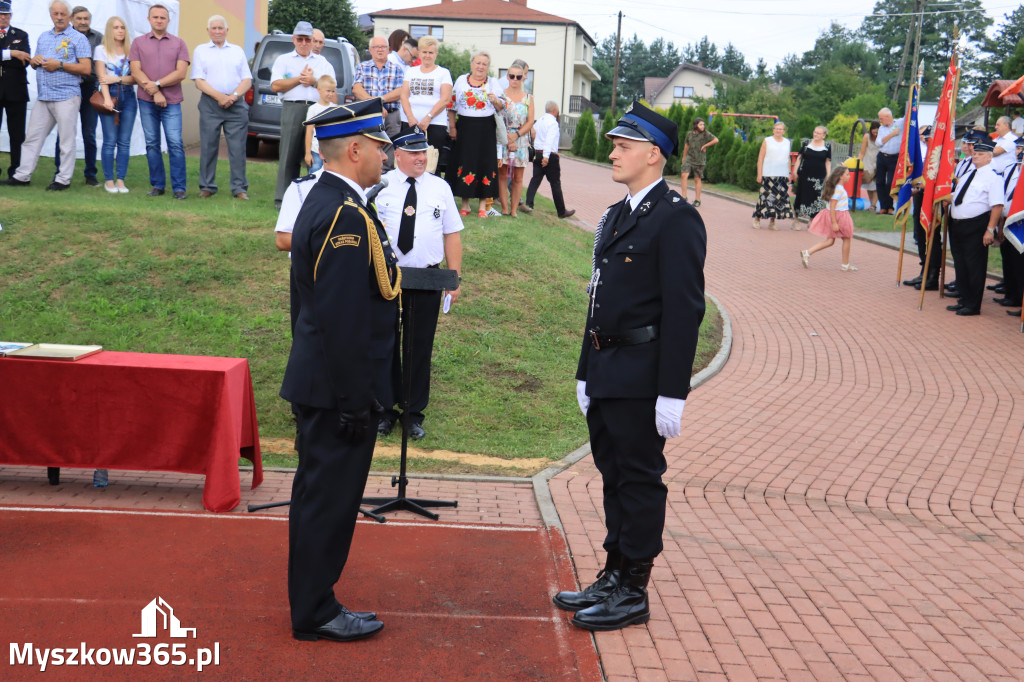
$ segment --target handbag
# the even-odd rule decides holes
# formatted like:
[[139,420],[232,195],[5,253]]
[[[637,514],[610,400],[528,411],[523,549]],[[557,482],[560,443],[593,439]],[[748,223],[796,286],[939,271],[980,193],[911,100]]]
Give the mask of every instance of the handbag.
[[104,101],[102,91],[96,90],[90,97],[90,103],[95,110],[102,114],[108,114],[113,113],[115,117],[115,125],[119,125],[119,112],[117,108],[118,97],[111,97],[111,102],[112,106],[108,109]]

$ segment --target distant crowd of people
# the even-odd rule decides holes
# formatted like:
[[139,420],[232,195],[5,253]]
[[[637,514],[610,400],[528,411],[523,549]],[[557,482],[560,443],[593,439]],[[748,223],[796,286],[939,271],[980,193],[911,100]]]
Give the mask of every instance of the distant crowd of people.
[[[151,4],[147,15],[151,31],[132,41],[124,17],[110,16],[102,33],[91,28],[92,14],[85,6],[70,7],[64,0],[54,0],[48,5],[53,28],[39,36],[33,52],[28,34],[11,25],[11,3],[0,0],[0,108],[6,115],[12,150],[7,185],[29,186],[48,134],[57,128],[56,173],[47,190],[58,191],[69,189],[75,168],[77,134],[80,128],[85,150],[85,184],[100,185],[96,164],[96,125],[101,125],[103,142],[100,154],[104,189],[113,195],[130,192],[125,183],[131,152],[131,135],[138,116],[144,133],[150,182],[149,197],[166,194],[167,180],[161,146],[161,133],[167,148],[173,198],[185,200],[187,188],[181,106],[184,97],[182,89],[191,62],[193,82],[201,93],[199,104],[201,153],[199,179],[200,197],[209,197],[218,191],[215,178],[221,131],[227,142],[231,172],[231,193],[238,199],[248,200],[245,149],[249,107],[244,98],[253,82],[243,49],[226,41],[229,26],[224,16],[212,15],[206,24],[210,41],[196,47],[192,56],[183,40],[167,31],[171,16],[166,5]],[[31,67],[36,71],[37,99],[26,125],[28,96],[26,70]]]

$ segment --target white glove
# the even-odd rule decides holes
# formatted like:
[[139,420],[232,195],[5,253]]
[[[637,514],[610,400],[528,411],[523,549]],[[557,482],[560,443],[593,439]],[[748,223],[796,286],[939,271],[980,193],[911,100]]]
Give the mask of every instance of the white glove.
[[587,414],[590,403],[590,399],[586,392],[586,381],[581,380],[577,382],[577,400],[580,408],[584,416]]
[[666,439],[670,438],[679,437],[681,430],[680,422],[684,409],[685,403],[685,399],[679,399],[662,396],[658,396],[656,404],[656,428],[659,435]]

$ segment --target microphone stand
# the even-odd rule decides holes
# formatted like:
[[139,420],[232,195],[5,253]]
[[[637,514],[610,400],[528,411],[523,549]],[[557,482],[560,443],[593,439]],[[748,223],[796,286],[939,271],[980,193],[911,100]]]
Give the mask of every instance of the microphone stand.
[[[406,510],[436,521],[440,515],[428,511],[426,507],[457,507],[457,501],[442,501],[407,497],[406,490],[408,485],[407,470],[407,453],[409,430],[411,426],[411,417],[408,410],[408,403],[411,387],[411,333],[414,323],[415,297],[410,296],[408,301],[404,303],[408,311],[408,321],[401,329],[401,341],[403,392],[401,403],[402,413],[400,419],[402,430],[400,468],[398,476],[393,476],[391,485],[399,487],[397,496],[392,498],[384,497],[362,498],[362,504],[377,505],[370,513],[381,514],[393,511]],[[402,268],[402,291],[433,291],[454,290],[458,285],[458,275],[456,271],[433,268]]]

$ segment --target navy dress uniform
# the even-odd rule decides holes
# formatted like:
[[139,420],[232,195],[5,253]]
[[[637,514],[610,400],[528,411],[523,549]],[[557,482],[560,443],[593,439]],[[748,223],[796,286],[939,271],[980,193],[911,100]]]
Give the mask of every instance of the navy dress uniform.
[[[441,178],[423,170],[421,175],[412,177],[398,167],[383,176],[389,183],[378,195],[376,204],[398,258],[400,267],[421,268],[437,268],[449,254],[446,246],[464,227],[450,185]],[[441,301],[441,291],[410,290],[403,293],[402,321],[404,333],[409,334],[410,346],[410,388],[405,400],[410,422],[410,436],[414,441],[424,437],[423,423],[429,399],[432,352]],[[427,136],[415,128],[405,128],[394,139],[394,149],[410,152],[426,152],[429,148]],[[378,426],[379,433],[387,436],[400,416],[395,409],[389,409]],[[392,378],[393,395],[402,396],[404,385],[400,363],[395,363]],[[461,244],[459,244],[457,262],[449,259],[448,268],[461,269]],[[414,323],[410,324],[409,314],[414,308],[416,312]],[[396,164],[405,163],[396,157]]]
[[[706,252],[706,229],[698,212],[665,182],[659,171],[651,183],[607,209],[596,230],[588,315],[577,372],[580,405],[586,414],[594,460],[602,475],[606,532],[604,544],[608,559],[596,582],[581,592],[561,592],[553,598],[556,606],[576,612],[572,624],[591,630],[612,630],[650,619],[646,589],[654,558],[662,552],[667,488],[661,478],[667,467],[664,455],[665,435],[678,435],[683,403],[688,394],[699,329],[705,310],[703,269]],[[678,151],[677,124],[635,102],[632,108],[606,136],[654,144],[665,159]],[[674,419],[674,431],[664,425]]]
[[[8,177],[12,177],[21,162],[21,148],[25,140],[26,115],[29,98],[27,72],[28,65],[11,54],[11,50],[32,54],[29,36],[25,31],[12,26],[0,29],[0,122],[6,119],[10,142],[10,165],[8,169]],[[11,3],[5,0],[0,0],[0,14],[6,14],[9,22],[12,10]]]
[[[388,372],[393,353],[399,308],[400,272],[384,228],[372,206],[367,206],[362,186],[328,167],[309,192],[295,222],[292,243],[292,286],[297,307],[292,344],[280,396],[292,403],[297,418],[299,463],[294,479],[289,520],[288,589],[294,638],[348,640],[372,635],[384,626],[370,613],[351,613],[335,599],[334,587],[345,565],[372,456],[376,434],[372,414],[387,397],[388,388],[376,379]],[[380,101],[368,100],[331,109],[308,121],[322,140],[359,134],[389,144],[383,129]]]
[[946,307],[960,316],[979,315],[984,291],[988,259],[987,247],[994,238],[1004,199],[1002,177],[991,169],[991,156],[994,146],[990,140],[980,139],[974,142],[975,167],[958,181],[952,195],[949,234],[950,247],[956,272],[958,303]]
[[[1020,307],[1024,301],[1024,253],[1018,252],[1016,248],[1004,235],[1000,242],[1000,249],[1003,267],[1003,277],[1002,298],[994,299],[998,304],[1009,307]],[[1021,171],[1020,155],[1024,150],[1024,137],[1018,137],[1015,142],[1018,162],[1005,170],[1003,180],[1004,196],[1003,223],[1009,214],[1014,193],[1019,182]],[[1015,317],[1020,317],[1020,310],[1007,310],[1008,314]]]

